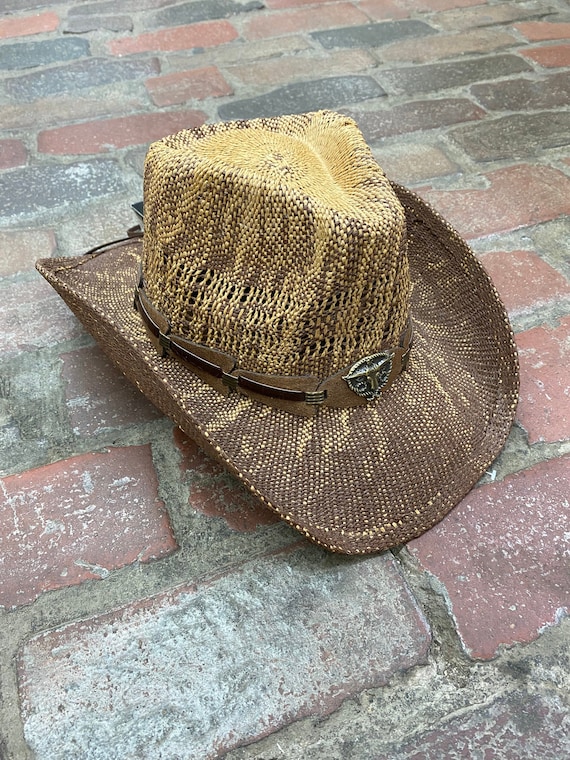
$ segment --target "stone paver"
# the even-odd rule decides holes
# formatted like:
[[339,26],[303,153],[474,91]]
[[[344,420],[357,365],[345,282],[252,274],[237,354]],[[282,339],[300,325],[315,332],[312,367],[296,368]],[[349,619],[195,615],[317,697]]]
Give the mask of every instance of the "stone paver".
[[126,188],[124,176],[115,160],[111,159],[104,160],[97,159],[73,164],[38,164],[15,170],[0,176],[0,223],[23,216],[34,215],[54,208],[104,197],[114,193],[122,192]]
[[5,84],[6,90],[16,101],[31,101],[40,98],[78,91],[114,83],[139,79],[159,72],[159,62],[155,57],[144,61],[120,60],[107,60],[99,58],[91,58],[60,66],[55,66],[48,69],[10,78]]
[[[265,557],[218,578],[193,584],[97,618],[73,624],[30,641],[24,648],[20,669],[27,740],[38,756],[61,758],[66,756],[175,757],[215,758],[228,749],[263,736],[301,717],[326,715],[354,692],[384,684],[394,672],[424,662],[430,638],[425,622],[389,555],[366,562],[335,560],[313,549]],[[102,662],[107,676],[101,677]]]
[[519,114],[506,116],[475,126],[464,126],[451,131],[450,136],[469,156],[478,161],[489,161],[509,159],[522,159],[539,154],[544,150],[564,146],[570,144],[570,112],[543,111],[536,114]]
[[385,92],[374,78],[363,75],[352,75],[313,80],[301,83],[289,84],[257,97],[229,103],[218,108],[218,114],[222,120],[253,118],[271,115],[281,115],[289,113],[300,113],[313,110],[339,107],[346,104],[384,96]]
[[14,607],[29,603],[42,593],[54,589],[77,584],[90,579],[107,577],[112,570],[137,561],[144,562],[173,551],[176,546],[170,530],[164,505],[157,496],[157,483],[148,446],[115,450],[104,453],[79,456],[18,475],[9,476],[0,481],[2,507],[0,514],[0,607]]

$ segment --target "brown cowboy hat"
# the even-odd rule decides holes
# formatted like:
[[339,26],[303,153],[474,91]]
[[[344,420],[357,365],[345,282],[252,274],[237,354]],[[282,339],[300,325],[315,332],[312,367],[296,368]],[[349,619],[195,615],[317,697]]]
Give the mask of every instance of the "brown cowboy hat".
[[403,543],[431,528],[466,494],[502,448],[514,417],[518,391],[518,368],[513,333],[495,288],[463,239],[433,210],[412,192],[390,182],[376,163],[355,122],[331,111],[211,125],[169,136],[149,146],[144,181],[144,237],[107,245],[78,257],[40,260],[36,265],[123,373],[179,426],[239,478],[266,505],[312,541],[341,553],[370,553]]

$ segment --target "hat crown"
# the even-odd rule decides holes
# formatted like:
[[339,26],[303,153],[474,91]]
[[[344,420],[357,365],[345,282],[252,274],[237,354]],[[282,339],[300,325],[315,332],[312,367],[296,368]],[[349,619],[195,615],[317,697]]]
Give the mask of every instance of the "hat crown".
[[195,342],[234,356],[240,368],[269,374],[329,376],[358,359],[388,346],[396,345],[408,319],[410,286],[404,211],[388,180],[374,159],[354,121],[331,111],[311,114],[217,124],[184,131],[150,145],[145,166],[145,214],[144,273],[148,294],[156,307],[169,319],[173,331]]

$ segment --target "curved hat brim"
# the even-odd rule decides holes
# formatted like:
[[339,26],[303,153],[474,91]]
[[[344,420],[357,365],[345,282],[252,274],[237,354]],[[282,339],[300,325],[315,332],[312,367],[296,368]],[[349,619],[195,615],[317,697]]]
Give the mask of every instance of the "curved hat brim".
[[407,542],[435,525],[469,491],[502,448],[514,419],[518,395],[518,367],[515,343],[506,312],[491,281],[467,245],[437,213],[409,190],[393,185],[407,216],[414,341],[407,369],[375,403],[350,409],[322,408],[315,417],[300,417],[269,407],[236,393],[224,397],[172,358],[159,358],[132,303],[143,245],[140,240],[116,245],[94,255],[40,260],[36,265],[124,374],[173,421],[244,482],[262,502],[314,542],[341,553],[372,553]]

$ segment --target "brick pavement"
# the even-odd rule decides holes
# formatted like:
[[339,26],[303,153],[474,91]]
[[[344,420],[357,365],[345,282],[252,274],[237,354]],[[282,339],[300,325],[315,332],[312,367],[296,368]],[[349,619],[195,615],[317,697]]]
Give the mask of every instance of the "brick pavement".
[[[558,758],[570,756],[568,574],[570,467],[570,157],[570,18],[565,1],[401,0],[137,0],[47,3],[42,0],[4,0],[0,20],[0,446],[0,759],[71,758],[381,759],[485,757]],[[366,559],[336,558],[304,543],[180,433],[113,370],[67,309],[32,268],[36,257],[74,253],[121,234],[132,222],[129,204],[140,197],[142,163],[148,141],[184,127],[211,121],[307,110],[319,107],[339,109],[356,117],[377,158],[392,178],[412,186],[435,205],[470,241],[498,287],[515,327],[521,362],[521,399],[516,423],[505,449],[474,491],[436,528],[399,550]]]

